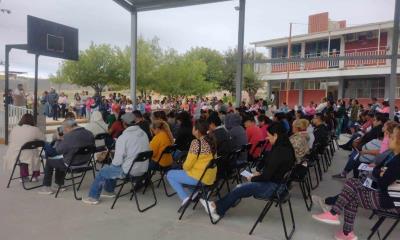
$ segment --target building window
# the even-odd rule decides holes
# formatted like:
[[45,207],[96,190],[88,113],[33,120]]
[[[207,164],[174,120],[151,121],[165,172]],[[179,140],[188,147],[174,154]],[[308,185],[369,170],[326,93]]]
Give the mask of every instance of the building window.
[[[274,58],[287,58],[287,52],[288,46],[282,46],[278,47],[272,47],[271,50],[271,57]],[[292,49],[291,53],[291,57],[295,58],[296,57],[300,57],[301,55],[301,44],[292,44],[291,49]]]
[[304,80],[304,89],[307,90],[324,90],[325,88],[325,84],[321,84],[321,80]]
[[[299,88],[299,81],[294,80],[290,80],[290,90],[298,90]],[[287,82],[285,79],[283,82],[282,80],[280,84],[281,88],[279,88],[283,91],[286,90],[286,86]]]
[[345,83],[345,97],[348,98],[370,98],[374,97],[379,98],[384,98],[385,90],[385,81],[384,77],[379,79],[357,79],[347,80]]

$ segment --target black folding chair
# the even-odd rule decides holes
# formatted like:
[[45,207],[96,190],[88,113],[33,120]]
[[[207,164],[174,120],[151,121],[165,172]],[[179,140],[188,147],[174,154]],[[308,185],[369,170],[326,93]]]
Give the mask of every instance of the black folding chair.
[[[146,161],[152,161],[151,159],[153,152],[151,151],[148,151],[140,153],[138,155],[132,163],[130,167],[127,175],[123,178],[118,178],[117,180],[123,181],[121,183],[116,185],[116,187],[120,187],[120,188],[111,207],[111,209],[113,209],[118,199],[123,196],[130,194],[132,192],[130,199],[131,201],[135,196],[136,205],[139,212],[143,212],[153,207],[157,204],[157,200],[155,192],[153,183],[150,178],[150,172],[149,170],[144,173],[140,176],[133,176],[129,174],[136,163],[142,163]],[[140,205],[137,196],[137,191],[135,187],[137,183],[143,182],[144,181],[148,181],[153,194],[154,199],[154,203],[153,203],[145,208],[144,209],[140,208]],[[123,194],[121,194],[123,188],[124,188],[125,184],[129,183],[129,181],[132,185],[131,191]]]
[[[217,181],[213,182],[215,183],[211,185],[206,185],[202,183],[202,181],[205,175],[208,170],[213,169],[217,167],[217,161],[219,160],[218,158],[210,161],[207,166],[204,170],[200,178],[195,186],[185,186],[192,189],[193,189],[192,193],[189,198],[189,199],[184,205],[179,208],[178,213],[180,213],[179,220],[181,220],[186,210],[193,201],[195,204],[193,208],[193,210],[195,209],[198,203],[200,198],[199,197],[195,198],[195,194],[197,194],[202,198],[208,203],[208,201],[212,195],[215,189],[217,189]],[[208,213],[210,220],[212,224],[217,224],[220,220],[214,221],[211,215],[211,213],[209,205],[207,204]]]
[[[317,157],[315,152],[311,150],[311,151],[305,158],[306,163],[307,161],[307,174],[309,182],[310,185],[312,190],[316,189],[319,186],[320,180],[321,179],[319,175],[321,171],[318,158]],[[314,169],[316,183],[314,186],[312,179],[311,173],[311,169]]]
[[[264,155],[264,151],[266,143],[266,140],[262,140],[258,142],[252,151],[249,150],[248,153],[249,153],[248,157],[249,165],[249,169],[251,172],[251,169],[257,166],[257,165],[262,159]],[[257,149],[259,149],[261,150],[260,155],[254,158],[252,155]],[[250,148],[251,150],[251,145]]]
[[311,211],[313,204],[312,198],[311,195],[311,185],[309,181],[309,169],[301,164],[299,164],[294,167],[292,174],[290,178],[292,182],[298,182],[300,187],[301,191],[306,207],[308,211]]
[[[87,172],[91,170],[93,174],[93,178],[95,178],[95,168],[92,160],[95,150],[95,146],[89,145],[78,149],[74,154],[70,162],[66,168],[65,173],[71,175],[71,177],[64,177],[64,181],[72,180],[71,184],[63,186],[59,185],[55,196],[56,199],[62,187],[67,187],[72,186],[73,188],[74,196],[76,200],[80,200],[83,198],[77,196],[77,192],[79,190]],[[86,162],[82,161],[83,157],[87,158]],[[79,183],[75,182],[76,179],[80,179]],[[81,174],[76,176],[75,174]],[[78,184],[78,187],[75,186]]]
[[[388,238],[394,229],[398,224],[400,221],[400,214],[391,213],[384,211],[374,210],[372,215],[371,216],[370,218],[371,220],[374,215],[376,215],[380,218],[378,220],[371,229],[371,233],[368,237],[367,239],[370,240],[377,232],[378,238],[384,240],[388,239]],[[380,227],[387,218],[394,219],[395,221],[383,238],[381,238],[379,231],[379,229]]]
[[[24,144],[21,148],[18,154],[15,162],[13,168],[12,173],[9,179],[7,186],[8,189],[12,180],[20,179],[23,177],[17,177],[13,178],[14,173],[17,166],[21,167],[21,165],[20,156],[23,150],[27,150],[40,149],[39,156],[43,170],[44,168],[44,164],[42,155],[45,142],[40,140],[35,140],[37,141],[31,141]],[[22,181],[22,185],[25,190],[30,190],[41,187],[43,185],[41,184],[37,186],[29,187],[25,186],[25,181]],[[29,175],[30,176],[31,176],[30,180],[32,180],[33,176]]]
[[[165,180],[165,176],[169,169],[170,171],[171,167],[172,166],[164,167],[159,164],[161,160],[164,155],[169,154],[173,155],[173,154],[177,149],[177,145],[173,145],[165,148],[160,156],[160,157],[157,162],[157,168],[152,171],[151,170],[150,180],[152,179],[156,172],[159,172],[160,176],[160,179],[153,181],[153,183],[158,182],[157,187],[158,189],[160,185],[162,182],[164,190],[167,197],[170,197],[176,194],[176,192],[172,193],[168,193],[168,192]],[[147,183],[144,190],[144,192],[145,192],[147,188]]]
[[[293,236],[295,229],[295,221],[294,219],[292,207],[290,199],[290,194],[287,187],[288,182],[289,182],[292,171],[292,169],[285,174],[284,181],[285,187],[284,185],[284,190],[278,188],[270,198],[259,198],[255,197],[256,199],[261,200],[267,201],[267,202],[264,208],[260,214],[252,228],[249,233],[249,235],[251,235],[258,224],[258,223],[263,222],[262,221],[274,203],[278,206],[279,206],[281,218],[286,239],[289,240]],[[287,228],[282,206],[284,203],[288,203],[291,217],[292,225],[292,229],[288,235]]]

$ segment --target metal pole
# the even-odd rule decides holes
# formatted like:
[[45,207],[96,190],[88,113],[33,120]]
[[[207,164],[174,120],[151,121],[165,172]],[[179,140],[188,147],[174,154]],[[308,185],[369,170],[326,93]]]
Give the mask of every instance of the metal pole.
[[[289,99],[290,81],[290,70],[289,66],[290,62],[289,62],[286,64],[287,68],[287,73],[286,90],[286,104],[289,105]],[[287,49],[288,55],[288,59],[292,58],[291,57],[291,51],[292,33],[292,23],[290,23],[290,27],[288,43],[288,51]]]
[[8,117],[9,113],[8,109],[9,101],[9,95],[8,97],[9,91],[9,56],[11,49],[11,47],[7,45],[5,47],[5,91],[4,89],[5,95],[5,105],[4,123],[5,125],[4,130],[5,144],[8,145],[8,138],[9,133],[8,129],[9,125],[9,121]]
[[137,12],[136,8],[133,8],[131,12],[131,64],[130,85],[130,94],[132,102],[133,108],[135,110],[137,109],[136,94],[136,90],[137,66]]
[[397,60],[398,54],[399,32],[400,10],[400,0],[396,0],[395,5],[394,24],[392,44],[392,49],[391,68],[389,95],[390,113],[389,115],[391,119],[394,119],[395,103],[396,94],[397,76]]
[[34,94],[33,105],[33,109],[34,121],[36,125],[37,123],[38,109],[37,102],[38,104],[37,98],[38,100],[37,92],[38,94],[38,64],[39,56],[37,53],[35,56],[35,71],[34,88]]
[[[376,55],[379,55],[380,54],[380,50],[381,34],[381,26],[379,23],[378,36],[377,51]],[[377,66],[379,66],[379,60],[376,61]]]
[[[331,33],[329,30],[328,43],[328,51],[327,56],[330,57],[331,53],[330,55],[331,43]],[[327,67],[329,70],[330,65],[330,61],[327,61]]]
[[238,57],[236,73],[236,99],[235,103],[236,107],[239,107],[241,103],[242,95],[243,70],[244,58],[243,54],[244,50],[244,39],[245,17],[245,6],[246,0],[240,0],[239,13],[239,20],[238,41]]

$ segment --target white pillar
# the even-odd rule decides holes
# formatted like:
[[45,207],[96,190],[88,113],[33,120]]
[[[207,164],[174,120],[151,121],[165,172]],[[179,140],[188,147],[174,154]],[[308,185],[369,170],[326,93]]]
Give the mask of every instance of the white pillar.
[[135,110],[137,109],[136,96],[136,81],[137,73],[136,69],[137,63],[137,11],[138,10],[134,9],[131,12],[131,62],[130,83],[130,94],[132,102],[133,108]]
[[[344,36],[341,36],[340,39],[340,56],[345,56],[345,41]],[[342,60],[340,61],[339,62],[339,68],[344,68],[344,61]]]
[[390,75],[385,75],[385,83],[384,94],[384,98],[387,99],[389,98],[390,94]]
[[240,0],[239,13],[239,20],[238,41],[238,57],[236,73],[236,107],[239,107],[241,103],[242,95],[243,70],[244,58],[243,54],[244,48],[244,39],[245,17],[245,6],[246,0]]
[[338,79],[338,84],[339,82],[338,89],[338,99],[343,99],[344,97],[344,80],[345,79],[342,78]]

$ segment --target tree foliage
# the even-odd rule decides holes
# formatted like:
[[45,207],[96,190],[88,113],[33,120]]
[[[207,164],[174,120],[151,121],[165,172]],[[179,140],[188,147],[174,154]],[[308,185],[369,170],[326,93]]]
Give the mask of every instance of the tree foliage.
[[[237,49],[230,49],[223,53],[209,48],[193,48],[185,54],[180,54],[174,49],[161,50],[158,38],[147,40],[141,37],[138,39],[137,64],[137,88],[141,95],[145,96],[154,91],[164,95],[172,96],[203,95],[216,90],[226,90],[234,94],[235,88]],[[129,47],[121,48],[104,44],[96,45],[92,43],[88,49],[81,51],[79,61],[64,61],[55,75],[49,77],[53,83],[60,84],[66,82],[86,87],[92,87],[96,92],[101,93],[107,85],[115,89],[128,89],[130,84],[130,68],[131,52]],[[244,69],[244,90],[248,92],[252,100],[259,89],[263,85],[257,75],[253,70],[253,65],[246,65]],[[245,50],[245,62],[263,58],[263,54],[255,54],[249,50]]]

